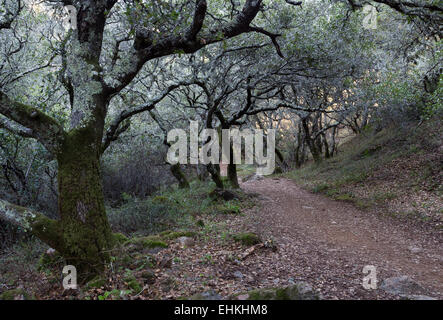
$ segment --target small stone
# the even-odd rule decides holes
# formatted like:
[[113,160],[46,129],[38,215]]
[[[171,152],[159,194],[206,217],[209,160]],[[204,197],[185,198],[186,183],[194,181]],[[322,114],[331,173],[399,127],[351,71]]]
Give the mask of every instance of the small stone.
[[401,295],[401,297],[405,298],[407,300],[436,300],[438,299],[429,296],[423,295]]
[[233,276],[239,279],[243,279],[244,275],[239,271],[235,271],[233,274]]
[[421,294],[425,293],[425,289],[408,277],[409,276],[403,275],[405,276],[394,277],[388,278],[384,280],[380,286],[380,289],[392,294],[399,295],[412,295]]
[[423,250],[422,248],[413,246],[409,246],[411,247],[408,247],[408,250],[411,252],[415,254],[418,253],[422,252]]
[[262,242],[260,238],[257,234],[249,232],[245,233],[240,233],[233,235],[233,239],[238,242],[240,242],[245,245],[252,246],[261,242]]
[[177,242],[180,243],[181,247],[190,247],[195,245],[195,242],[193,238],[182,236],[184,237],[181,237],[177,238]]
[[261,175],[255,175],[252,180],[255,181],[253,180],[258,181],[262,180],[265,178]]
[[299,296],[304,299],[316,299],[316,294],[313,289],[311,285],[308,283],[303,281],[296,283],[296,286],[298,293]]
[[194,295],[189,298],[191,300],[222,300],[222,298],[219,294],[212,290],[210,290],[205,292],[199,293]]
[[158,247],[157,248],[153,248],[146,251],[147,253],[152,254],[156,254],[165,249],[166,248]]
[[294,285],[289,286],[285,287],[267,288],[258,289],[243,293],[237,296],[232,297],[233,299],[242,300],[307,300],[318,300],[322,297],[318,295],[308,283],[304,282],[299,282]]
[[253,174],[248,176],[247,176],[242,179],[243,182],[250,181],[257,181],[262,180],[265,178],[261,175]]

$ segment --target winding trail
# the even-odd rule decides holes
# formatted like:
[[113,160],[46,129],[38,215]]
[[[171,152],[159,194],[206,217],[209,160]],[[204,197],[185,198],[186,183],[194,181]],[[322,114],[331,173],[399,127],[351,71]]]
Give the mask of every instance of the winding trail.
[[443,256],[442,235],[436,230],[432,230],[420,224],[412,226],[394,218],[358,209],[350,203],[335,201],[324,196],[311,193],[296,185],[293,181],[282,178],[269,178],[261,180],[247,181],[241,184],[241,188],[249,193],[256,193],[260,202],[259,206],[247,212],[244,223],[266,238],[274,239],[279,248],[278,253],[262,257],[262,264],[270,264],[282,276],[293,275],[294,280],[306,280],[321,291],[325,298],[395,298],[379,289],[375,290],[365,290],[362,286],[363,270],[364,265],[373,265],[377,267],[378,284],[387,277],[407,275],[427,290],[423,293],[438,298],[443,298]]

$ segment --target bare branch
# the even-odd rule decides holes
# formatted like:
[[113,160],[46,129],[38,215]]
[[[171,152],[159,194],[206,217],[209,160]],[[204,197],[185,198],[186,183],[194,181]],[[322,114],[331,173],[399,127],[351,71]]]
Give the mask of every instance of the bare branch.
[[188,39],[190,40],[194,40],[201,29],[203,25],[204,19],[206,14],[207,6],[206,0],[197,0],[196,2],[196,6],[193,21],[188,33]]
[[285,2],[291,5],[296,6],[301,6],[303,2],[301,1],[285,0]]
[[[130,118],[135,115],[151,110],[155,108],[156,104],[163,100],[168,94],[180,86],[184,86],[194,84],[194,82],[179,82],[179,83],[171,85],[160,93],[158,96],[145,103],[141,105],[130,108],[122,111],[111,123],[107,131],[102,144],[102,152],[104,152],[111,142],[116,140],[118,136],[122,131],[119,128],[120,124],[125,120]],[[116,133],[120,131],[120,133]]]
[[204,18],[203,13],[207,11],[203,5],[204,1],[198,1],[194,18],[193,25],[190,29],[193,36],[195,32],[194,40],[189,38],[189,33],[176,35],[160,36],[153,41],[153,34],[147,30],[139,30],[136,34],[133,50],[127,54],[130,55],[123,60],[131,61],[131,66],[124,71],[112,76],[117,80],[117,84],[110,87],[108,93],[113,95],[120,91],[130,83],[147,61],[160,57],[169,55],[181,50],[186,53],[192,53],[197,51],[207,45],[225,40],[246,32],[253,32],[248,27],[257,14],[260,9],[262,0],[246,0],[243,9],[231,22],[223,24],[217,28],[198,32],[200,29],[200,21]]
[[249,30],[255,32],[263,34],[271,38],[271,40],[276,49],[277,52],[280,57],[284,58],[284,56],[281,51],[280,47],[277,41],[277,37],[281,36],[281,34],[275,34],[267,31],[261,28],[255,27],[250,27]]

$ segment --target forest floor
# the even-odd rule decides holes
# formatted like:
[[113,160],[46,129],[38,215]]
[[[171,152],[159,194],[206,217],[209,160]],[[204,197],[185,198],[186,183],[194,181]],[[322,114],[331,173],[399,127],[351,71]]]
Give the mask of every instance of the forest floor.
[[357,208],[353,204],[330,199],[322,195],[314,194],[303,189],[290,180],[283,178],[271,178],[258,181],[242,182],[242,188],[247,192],[259,194],[261,205],[249,211],[243,223],[262,237],[274,239],[279,251],[262,256],[252,263],[258,270],[265,270],[262,276],[282,280],[291,276],[294,280],[307,281],[327,299],[360,298],[368,299],[393,298],[380,290],[367,290],[362,287],[363,271],[364,265],[372,265],[376,267],[379,285],[381,280],[388,277],[406,275],[427,289],[431,296],[443,298],[443,250],[441,233],[435,229],[419,223],[412,225],[403,223],[394,217],[381,215]]
[[[174,242],[167,248],[158,252],[155,259],[162,262],[172,258],[170,267],[156,269],[156,282],[145,290],[138,298],[145,299],[174,299],[212,291],[220,298],[228,298],[256,288],[283,287],[302,281],[309,283],[324,299],[401,299],[401,296],[388,293],[380,289],[372,290],[364,289],[362,285],[364,265],[376,266],[378,286],[386,278],[406,275],[425,290],[417,293],[443,299],[443,244],[441,232],[431,225],[417,219],[415,224],[407,223],[392,215],[381,215],[375,211],[360,209],[350,202],[339,201],[305,190],[291,180],[281,177],[274,177],[260,180],[251,180],[241,183],[242,190],[255,199],[256,205],[239,214],[204,216],[206,234],[196,238],[195,245],[185,248]],[[232,235],[251,232],[260,236],[263,242],[271,242],[277,249],[259,248],[253,251],[254,246],[240,244],[232,240]]]
[[[252,167],[241,167],[238,172],[243,179],[241,190],[233,191],[240,198],[228,201],[215,198],[208,193],[214,186],[206,182],[192,181],[190,189],[169,188],[144,199],[130,199],[125,205],[107,212],[115,231],[129,236],[113,254],[112,262],[95,287],[82,287],[76,292],[65,292],[61,285],[60,272],[65,262],[58,260],[42,269],[38,267],[40,255],[49,248],[38,241],[22,241],[0,257],[0,293],[17,288],[23,289],[38,299],[174,299],[187,298],[204,293],[216,299],[227,299],[254,289],[275,287],[282,288],[301,281],[309,283],[324,299],[404,299],[399,295],[390,294],[379,288],[383,280],[392,277],[407,276],[420,286],[417,294],[443,299],[443,239],[442,228],[443,200],[442,196],[443,156],[441,125],[432,123],[428,127],[416,130],[416,135],[388,130],[376,134],[364,133],[341,146],[337,155],[318,164],[309,163],[301,168],[266,178],[254,177]],[[364,289],[362,284],[364,276],[363,269],[367,265],[376,266],[378,290]],[[238,241],[238,236],[255,233],[265,245]],[[152,240],[162,246],[153,248],[142,245]],[[191,242],[185,245],[178,240],[186,234]],[[148,214],[149,221],[137,219]],[[425,137],[420,130],[430,131]]]
[[[422,287],[424,291],[417,293],[443,299],[443,251],[441,230],[418,219],[415,224],[407,223],[391,215],[382,215],[374,211],[359,208],[352,203],[334,200],[324,195],[312,193],[285,177],[272,177],[262,179],[253,179],[240,183],[244,195],[255,202],[255,207],[247,207],[239,213],[229,214],[203,214],[193,217],[205,225],[194,229],[193,245],[183,246],[175,239],[167,239],[167,247],[154,249],[132,248],[129,263],[119,270],[117,260],[104,277],[104,281],[92,289],[81,289],[79,293],[65,292],[61,286],[60,279],[56,271],[46,276],[44,272],[31,271],[20,274],[15,270],[19,280],[12,285],[30,292],[38,299],[176,299],[209,292],[219,299],[225,299],[257,288],[284,287],[301,281],[308,282],[324,299],[402,299],[380,289],[372,290],[364,289],[362,285],[364,265],[376,266],[378,286],[386,278],[406,275]],[[235,235],[249,232],[256,233],[264,243],[273,243],[271,247],[260,247],[235,241]],[[141,287],[129,291],[128,272],[134,275]],[[146,259],[155,261],[155,265],[147,266]],[[129,251],[125,247],[122,257]]]

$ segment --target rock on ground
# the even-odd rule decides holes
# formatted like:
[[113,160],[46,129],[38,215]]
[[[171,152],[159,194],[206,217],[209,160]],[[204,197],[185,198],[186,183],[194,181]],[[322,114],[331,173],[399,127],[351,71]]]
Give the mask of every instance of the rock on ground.
[[178,237],[176,241],[183,247],[189,247],[194,246],[195,242],[194,239],[189,237],[184,236],[182,237]]
[[190,297],[189,300],[222,300],[222,297],[217,293],[213,290],[209,290],[201,293],[196,294]]
[[231,298],[237,300],[320,300],[321,298],[313,289],[308,283],[304,282],[299,282],[295,284],[287,287],[258,289],[237,295]]
[[397,277],[391,277],[384,280],[380,286],[380,290],[381,289],[391,294],[398,295],[405,297],[420,297],[421,294],[426,293],[425,289],[406,275]]

